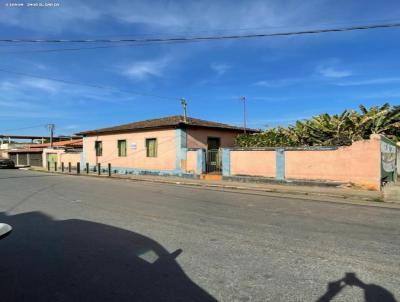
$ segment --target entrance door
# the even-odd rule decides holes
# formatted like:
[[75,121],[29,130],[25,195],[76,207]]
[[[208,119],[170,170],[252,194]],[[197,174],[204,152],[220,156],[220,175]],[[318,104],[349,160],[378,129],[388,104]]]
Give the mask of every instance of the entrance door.
[[208,137],[207,142],[206,163],[206,173],[209,173],[220,174],[222,170],[221,160],[220,145],[220,138],[216,137]]
[[218,150],[220,147],[220,138],[218,137],[208,137],[207,142],[207,149],[210,150]]

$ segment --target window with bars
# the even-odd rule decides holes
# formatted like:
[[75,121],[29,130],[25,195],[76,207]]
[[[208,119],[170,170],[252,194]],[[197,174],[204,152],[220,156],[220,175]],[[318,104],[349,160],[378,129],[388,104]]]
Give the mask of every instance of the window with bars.
[[126,140],[118,140],[118,155],[119,157],[123,157],[127,156],[127,147]]
[[146,140],[146,156],[149,157],[157,157],[157,139],[155,138],[149,138],[147,139]]
[[102,156],[102,152],[103,150],[102,145],[102,141],[95,141],[95,148],[96,156]]

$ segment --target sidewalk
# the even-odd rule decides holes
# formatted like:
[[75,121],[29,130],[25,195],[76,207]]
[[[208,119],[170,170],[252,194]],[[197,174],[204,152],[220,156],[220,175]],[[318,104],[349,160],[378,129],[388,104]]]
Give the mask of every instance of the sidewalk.
[[[400,203],[383,202],[383,196],[381,192],[351,188],[335,187],[323,187],[300,185],[302,186],[279,184],[238,182],[234,181],[213,181],[170,176],[133,175],[117,174],[113,174],[110,179],[123,179],[135,181],[140,181],[171,184],[185,186],[199,187],[214,190],[219,190],[249,194],[284,197],[315,201],[321,201],[342,203],[359,205],[400,209]],[[75,176],[79,176],[109,178],[106,174],[99,176],[95,173],[86,174],[86,173],[77,174],[73,172],[70,174],[66,172],[62,173],[53,171],[49,172],[43,168],[31,167],[30,170],[50,173],[54,173]]]
[[400,203],[400,182],[396,182],[398,183],[391,183],[385,186],[383,190],[383,192],[384,200],[388,202]]

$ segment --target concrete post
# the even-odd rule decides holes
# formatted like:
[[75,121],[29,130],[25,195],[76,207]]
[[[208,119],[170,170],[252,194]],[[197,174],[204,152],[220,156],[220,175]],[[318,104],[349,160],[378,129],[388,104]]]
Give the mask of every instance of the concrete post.
[[279,180],[284,180],[285,178],[285,151],[283,148],[280,148],[276,149],[276,179]]
[[205,153],[204,149],[198,149],[197,152],[196,160],[197,162],[196,170],[196,174],[199,175],[203,174],[205,171]]
[[231,175],[230,168],[230,154],[231,150],[226,148],[223,148],[222,151],[222,175],[225,176],[229,176]]
[[176,170],[178,171],[182,171],[182,162],[187,160],[187,134],[185,129],[179,129],[181,128],[177,129],[176,130]]

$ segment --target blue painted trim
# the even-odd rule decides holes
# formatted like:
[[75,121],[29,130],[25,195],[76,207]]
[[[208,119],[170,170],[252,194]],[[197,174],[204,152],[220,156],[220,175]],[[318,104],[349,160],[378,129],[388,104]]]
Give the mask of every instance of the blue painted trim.
[[285,178],[285,150],[280,148],[278,149],[276,149],[276,179],[280,180],[284,180]]
[[[159,170],[145,169],[133,168],[119,167],[115,167],[111,166],[112,173],[122,174],[141,175],[146,175],[167,176],[172,176],[189,177],[194,175],[190,173],[186,173],[179,170]],[[90,171],[94,171],[92,170],[98,167],[94,165],[90,165],[89,168]],[[108,166],[103,166],[100,168],[106,170]],[[86,168],[87,167],[82,167],[81,169],[82,173],[84,168]]]
[[205,154],[203,149],[198,149],[197,152],[197,159],[196,174],[198,175],[203,174],[203,173],[205,170],[205,160],[204,156]]
[[176,129],[176,170],[182,171],[181,163],[182,161],[187,159],[187,134],[185,129]]
[[229,176],[231,175],[230,166],[230,149],[228,149],[224,148],[223,150],[222,148],[222,175],[225,176]]

